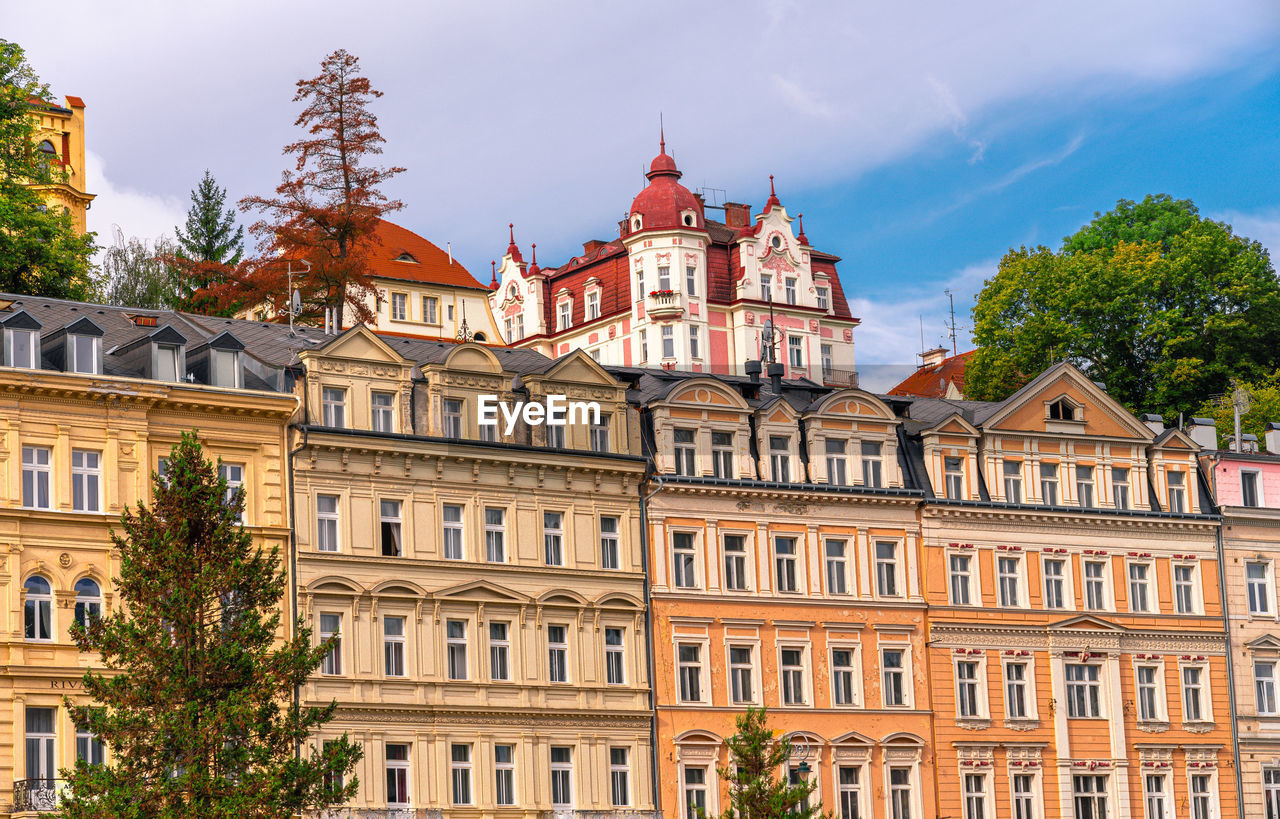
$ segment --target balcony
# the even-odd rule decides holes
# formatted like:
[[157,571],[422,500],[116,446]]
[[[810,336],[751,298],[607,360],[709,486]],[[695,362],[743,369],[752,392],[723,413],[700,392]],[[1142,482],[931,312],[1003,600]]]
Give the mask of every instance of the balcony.
[[680,291],[668,290],[656,290],[649,292],[646,304],[646,315],[652,319],[677,318],[685,311]]
[[658,811],[620,808],[603,810],[588,810],[560,809],[548,811],[542,811],[539,815],[539,819],[663,819],[662,813]]
[[823,368],[821,378],[822,382],[828,386],[847,388],[858,388],[858,374],[856,370],[845,369]]
[[340,807],[309,811],[303,815],[308,819],[443,819],[443,810],[434,808],[362,808]]
[[15,781],[13,787],[13,813],[52,813],[59,809],[60,797],[66,786],[65,780],[47,779],[25,779]]

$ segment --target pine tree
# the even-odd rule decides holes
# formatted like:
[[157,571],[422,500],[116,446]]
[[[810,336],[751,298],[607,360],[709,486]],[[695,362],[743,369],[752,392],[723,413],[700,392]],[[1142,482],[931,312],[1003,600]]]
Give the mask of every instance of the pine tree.
[[788,771],[793,745],[787,737],[776,738],[773,730],[768,727],[766,708],[749,708],[737,721],[737,733],[726,740],[730,754],[729,766],[718,766],[717,773],[730,786],[730,804],[721,815],[722,819],[816,819],[827,816],[819,802],[813,804],[810,799],[817,786],[816,780],[807,779],[792,785],[779,771]]
[[102,740],[109,751],[107,764],[89,765],[81,759],[71,773],[61,815],[73,819],[81,817],[289,817],[303,810],[341,804],[354,795],[358,783],[350,776],[343,787],[332,783],[352,770],[362,752],[345,738],[299,753],[308,735],[331,719],[336,703],[323,708],[300,708],[293,695],[331,646],[312,647],[309,632],[299,621],[294,638],[279,639],[280,605],[288,580],[276,547],[264,552],[239,522],[244,503],[239,493],[228,502],[227,483],[205,457],[194,433],[186,433],[172,451],[165,478],[154,474],[154,503],[125,513],[112,539],[120,554],[120,577],[114,582],[120,604],[109,616],[71,632],[80,650],[98,652],[107,672],[88,671],[83,686],[96,704],[69,707],[75,724]]
[[210,171],[206,169],[198,187],[192,190],[190,196],[192,203],[187,215],[185,229],[175,227],[180,256],[194,262],[209,262],[234,266],[239,263],[244,251],[244,228],[236,224],[235,212],[233,208],[225,206],[226,189],[218,186]]

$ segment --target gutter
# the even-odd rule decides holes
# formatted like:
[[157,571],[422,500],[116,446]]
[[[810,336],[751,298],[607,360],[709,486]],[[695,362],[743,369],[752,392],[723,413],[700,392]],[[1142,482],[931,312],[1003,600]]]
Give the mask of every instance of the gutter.
[[[298,447],[289,451],[286,467],[289,517],[290,612],[291,623],[295,628],[298,621],[298,590],[299,582],[297,564],[296,507],[294,492],[294,462],[296,455],[308,446],[308,427],[305,423],[298,426],[302,433],[302,441]],[[304,423],[309,416],[308,396],[306,386],[306,370],[303,366],[299,379],[302,387],[302,408]],[[300,686],[294,686],[293,699],[295,709],[300,709]],[[295,761],[301,761],[302,741],[295,743]]]
[[[1218,584],[1225,631],[1225,646],[1227,662],[1227,677],[1231,723],[1233,762],[1238,815],[1243,815],[1245,805],[1243,792],[1237,699],[1234,656],[1226,577],[1227,566],[1225,556],[1223,529],[1225,525],[1225,515],[1216,530],[1216,550],[1218,562]],[[1216,467],[1221,457],[1220,453],[1214,453],[1209,471],[1211,488],[1216,487]],[[1214,501],[1216,506],[1216,491]]]
[[656,475],[656,483],[652,490],[646,494],[644,490],[650,476],[646,476],[639,484],[641,528],[642,569],[644,577],[644,597],[646,632],[647,671],[649,690],[651,773],[653,799],[655,812],[661,813],[661,798],[659,768],[659,754],[656,723],[655,659],[654,641],[652,632],[653,620],[650,589],[649,546],[647,503],[662,487],[664,480],[663,475]]

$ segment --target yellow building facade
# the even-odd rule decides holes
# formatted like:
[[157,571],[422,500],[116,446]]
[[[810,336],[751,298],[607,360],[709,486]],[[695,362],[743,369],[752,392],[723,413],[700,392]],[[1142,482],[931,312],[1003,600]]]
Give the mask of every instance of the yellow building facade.
[[51,102],[35,100],[31,102],[31,115],[37,122],[35,149],[39,157],[48,162],[61,177],[58,182],[40,187],[50,207],[62,209],[71,214],[77,231],[82,234],[87,232],[87,211],[96,195],[87,192],[85,157],[85,104],[79,97],[67,96],[64,105],[59,106]]

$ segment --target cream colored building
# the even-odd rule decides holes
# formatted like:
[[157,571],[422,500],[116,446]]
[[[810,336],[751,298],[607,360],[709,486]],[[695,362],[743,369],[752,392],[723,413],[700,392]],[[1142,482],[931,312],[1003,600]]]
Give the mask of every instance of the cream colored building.
[[77,231],[81,234],[87,232],[87,211],[96,195],[87,192],[85,160],[85,104],[78,96],[66,96],[64,106],[52,102],[32,100],[31,115],[37,121],[35,149],[38,155],[48,161],[62,177],[59,181],[41,188],[50,207],[61,208],[70,213]]
[[[652,750],[639,485],[644,469],[634,422],[627,416],[624,388],[581,352],[553,362],[535,352],[379,336],[360,326],[301,353],[300,384],[307,416],[293,434],[299,607],[318,639],[339,633],[340,645],[302,691],[306,704],[338,703],[337,715],[318,740],[347,733],[364,747],[356,810],[442,809],[447,816],[517,817],[576,811],[643,812],[653,808]],[[550,394],[600,403],[600,424],[564,427],[565,440],[548,439],[548,427],[520,425],[511,436],[481,431],[475,405],[481,394],[543,403]]]

